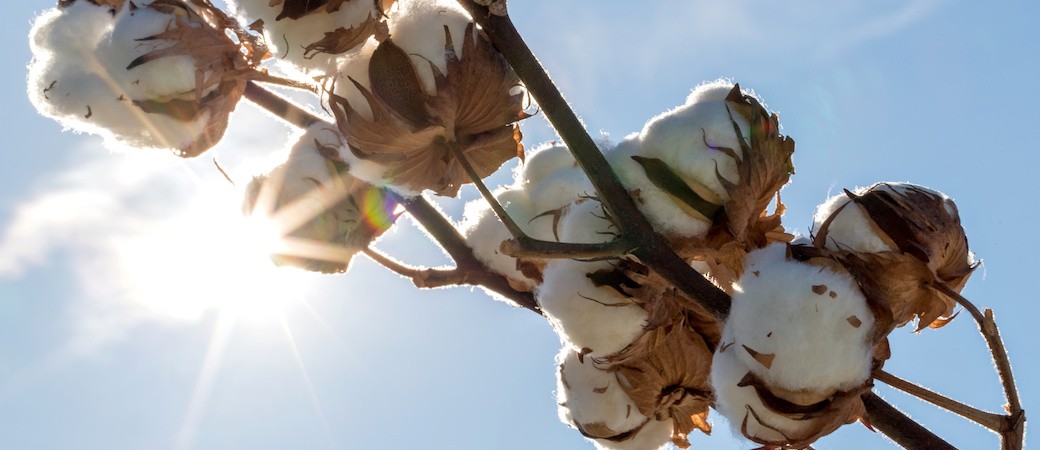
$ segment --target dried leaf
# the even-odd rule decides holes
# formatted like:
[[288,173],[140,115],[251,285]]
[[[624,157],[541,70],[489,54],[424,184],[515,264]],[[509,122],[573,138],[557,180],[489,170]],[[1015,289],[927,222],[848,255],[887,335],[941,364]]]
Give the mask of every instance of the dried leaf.
[[357,26],[349,28],[340,27],[333,31],[324,33],[324,37],[320,40],[307,45],[304,49],[304,54],[305,58],[312,58],[320,53],[331,54],[340,54],[345,53],[360,46],[372,36],[375,35],[380,26],[381,22],[374,16],[369,16],[366,20]]
[[767,369],[771,369],[772,362],[773,362],[776,356],[775,354],[764,354],[756,351],[745,345],[742,345],[745,351],[754,359]]
[[721,209],[721,205],[711,203],[695,192],[680,175],[676,174],[664,161],[656,158],[648,158],[636,155],[632,157],[643,169],[648,179],[657,187],[671,196],[677,204],[689,213],[693,212],[695,217],[699,217],[709,222],[713,221],[716,215]]
[[272,1],[269,6],[275,6],[279,4],[283,6],[282,10],[276,18],[276,20],[280,20],[284,18],[297,19],[316,12],[322,12],[329,13],[338,11],[342,4],[349,1],[367,1],[365,0],[277,0],[277,2]]
[[828,287],[825,285],[813,285],[811,289],[813,293],[817,294],[818,295],[822,295],[828,291]]
[[607,370],[616,371],[621,386],[644,416],[658,420],[673,420],[673,443],[684,448],[688,446],[687,435],[695,428],[707,432],[711,431],[704,420],[707,415],[712,395],[709,381],[712,353],[704,339],[681,319],[674,323],[646,333],[625,349],[604,359],[609,363]]

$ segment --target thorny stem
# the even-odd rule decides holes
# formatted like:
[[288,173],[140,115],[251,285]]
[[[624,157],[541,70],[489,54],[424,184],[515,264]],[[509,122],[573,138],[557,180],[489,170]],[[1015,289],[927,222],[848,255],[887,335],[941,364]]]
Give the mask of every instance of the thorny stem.
[[480,26],[509,63],[574,156],[590,180],[611,216],[624,219],[617,223],[622,239],[630,242],[633,254],[695,301],[683,304],[686,308],[710,312],[721,319],[727,316],[730,308],[730,296],[708,281],[674,253],[663,237],[657,233],[644,215],[639,212],[634,201],[610,167],[605,158],[559,91],[517,31],[507,14],[493,16],[487,8],[471,0],[458,0]]
[[[517,291],[511,287],[505,278],[488,270],[474,255],[472,250],[451,223],[435,208],[421,197],[406,199],[388,191],[387,194],[404,207],[428,231],[456,262],[457,266],[452,277],[446,277],[442,274],[435,275],[433,271],[421,282],[428,285],[418,287],[437,287],[459,284],[479,285],[491,290],[536,313],[541,314],[541,310],[532,294]],[[288,123],[301,128],[308,128],[325,120],[282,97],[251,81],[247,83],[245,97]],[[390,270],[407,267],[398,264]],[[393,260],[387,259],[382,261],[373,259],[380,263]],[[409,276],[418,285],[415,278],[403,273],[402,275]],[[365,252],[370,257],[374,257],[371,253]],[[454,284],[448,281],[459,281]]]
[[1024,447],[1025,420],[1025,414],[1022,408],[1008,355],[996,324],[992,310],[987,308],[983,313],[970,301],[943,283],[933,283],[932,287],[944,295],[954,300],[969,312],[975,320],[992,356],[1007,402],[1006,408],[1008,415],[1004,417],[1006,423],[999,431],[1001,435],[1002,449],[1007,450],[1016,450]]
[[874,378],[892,387],[952,412],[999,433],[1005,427],[1007,416],[992,413],[978,409],[955,400],[916,384],[893,375],[885,371],[881,370],[874,373]]
[[897,444],[907,449],[938,450],[956,450],[953,446],[904,414],[872,392],[868,392],[861,397],[867,410],[866,418],[871,426],[884,434]]

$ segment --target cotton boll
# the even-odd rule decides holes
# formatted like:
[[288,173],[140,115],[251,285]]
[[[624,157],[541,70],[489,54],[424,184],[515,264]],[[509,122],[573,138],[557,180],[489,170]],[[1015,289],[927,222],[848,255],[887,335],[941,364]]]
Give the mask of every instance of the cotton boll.
[[522,164],[518,168],[516,175],[516,184],[526,189],[536,186],[545,178],[565,168],[577,168],[577,162],[566,146],[549,144],[538,147],[528,152]]
[[[584,197],[593,196],[596,192],[584,171],[577,167],[563,167],[543,178],[536,184],[526,185],[530,196],[533,212],[538,214],[559,209]],[[543,222],[550,218],[542,218]]]
[[[486,201],[479,199],[466,204],[465,218],[461,226],[463,234],[473,250],[476,257],[493,271],[519,283],[528,290],[534,289],[534,280],[530,280],[516,268],[517,262],[516,258],[503,254],[500,249],[502,242],[513,237]],[[514,221],[523,228],[530,218],[529,206],[526,193],[520,190],[503,189],[496,192],[495,197]]]
[[[339,61],[345,56],[357,51],[357,47],[349,48],[324,49],[320,44],[326,38],[328,33],[346,33],[350,30],[369,32],[369,27],[379,20],[381,13],[375,2],[368,0],[349,0],[341,3],[336,11],[330,11],[323,5],[305,14],[283,14],[291,2],[280,2],[274,5],[268,0],[228,0],[229,6],[240,18],[243,23],[253,23],[258,20],[262,20],[265,39],[273,55],[297,69],[311,76],[321,76],[333,74]],[[359,38],[367,38],[372,33],[366,33]]]
[[729,198],[716,173],[731,182],[737,182],[736,160],[715,148],[724,147],[739,151],[739,138],[748,138],[749,128],[744,118],[734,111],[733,116],[741,131],[741,137],[735,134],[725,99],[734,85],[727,81],[720,80],[698,86],[687,99],[685,104],[655,117],[647,122],[639,136],[641,156],[661,159],[688,181],[702,185],[724,201]]
[[594,442],[597,447],[604,450],[652,450],[664,448],[671,438],[673,427],[671,421],[662,421],[650,419],[642,428],[629,438],[621,441],[613,441],[602,439],[595,439]]
[[639,141],[631,137],[621,142],[606,154],[609,163],[627,190],[635,193],[637,207],[644,213],[657,230],[663,233],[684,236],[701,236],[711,227],[711,221],[699,214],[679,205],[674,197],[654,185],[647,176],[643,167],[631,157],[646,156]]
[[98,62],[106,68],[113,84],[118,85],[131,99],[142,99],[175,96],[188,93],[194,96],[196,87],[196,66],[194,58],[189,55],[168,56],[152,60],[147,63],[130,68],[131,63],[139,58],[155,51],[171,47],[176,41],[164,39],[148,39],[166,31],[179,16],[149,8],[126,9],[117,15],[116,23],[111,31],[99,44],[97,51]]
[[467,12],[455,2],[447,0],[408,0],[399,2],[400,8],[390,17],[390,38],[409,55],[427,93],[431,95],[437,93],[431,63],[442,73],[446,73],[447,65],[445,38],[445,27],[450,33],[455,54],[461,57],[465,30],[471,20]]
[[725,323],[722,340],[753,373],[769,385],[792,391],[813,391],[824,397],[836,391],[848,390],[863,384],[869,378],[872,362],[872,343],[868,340],[875,320],[856,282],[848,273],[787,259],[785,244],[775,244],[748,254],[745,272],[735,287],[731,311]]
[[853,204],[846,194],[843,193],[832,197],[818,207],[813,218],[813,230],[818,232],[825,222],[829,221],[827,238],[824,243],[827,249],[834,250],[845,249],[853,251],[873,253],[895,250],[882,239],[875,227],[860,205]]
[[[636,339],[644,330],[648,316],[647,312],[612,288],[594,285],[588,274],[600,270],[613,268],[610,261],[586,262],[560,259],[550,262],[544,271],[542,284],[536,291],[537,298],[545,313],[562,339],[578,350],[586,349],[594,355],[605,356],[619,351]],[[560,223],[561,242],[594,243],[606,242],[612,239],[610,223],[603,218],[600,203],[592,201],[586,201],[570,206]]]
[[746,431],[743,435],[758,442],[786,442],[785,436],[796,436],[801,435],[806,425],[773,412],[763,404],[754,387],[750,386],[738,386],[750,369],[738,356],[739,349],[735,345],[716,351],[712,361],[711,380],[715,396],[715,410],[726,418],[736,432],[741,433],[744,426]]
[[616,373],[602,370],[596,367],[593,358],[565,347],[557,357],[559,368],[557,374],[557,399],[561,421],[577,428],[590,437],[611,437],[631,431],[643,425],[649,419],[640,413],[636,405],[627,395],[619,383]]

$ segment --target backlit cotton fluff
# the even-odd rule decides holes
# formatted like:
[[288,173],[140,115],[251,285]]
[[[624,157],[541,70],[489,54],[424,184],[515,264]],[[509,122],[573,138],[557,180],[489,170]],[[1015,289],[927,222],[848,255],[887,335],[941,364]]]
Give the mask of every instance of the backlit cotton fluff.
[[560,420],[575,428],[602,449],[627,449],[638,450],[659,448],[665,445],[671,436],[672,428],[669,422],[656,420],[642,415],[636,405],[625,393],[616,374],[597,368],[591,357],[565,347],[557,357],[559,367],[557,373],[557,398]]
[[393,224],[395,204],[380,190],[352,177],[344,164],[335,160],[336,148],[342,145],[342,139],[334,125],[318,124],[308,129],[297,141],[290,153],[287,161],[266,175],[254,178],[247,189],[244,209],[246,213],[271,222],[276,231],[283,237],[284,244],[272,257],[276,263],[285,264],[323,273],[345,272],[353,256],[366,247]]
[[[538,280],[527,277],[518,267],[517,259],[501,252],[501,242],[514,238],[486,201],[479,199],[466,204],[465,218],[460,227],[475,256],[491,270],[506,277],[512,286],[520,291],[531,292]],[[530,235],[533,227],[530,223],[531,215],[526,192],[514,189],[500,189],[494,196],[514,221]]]
[[[537,299],[548,319],[562,339],[573,348],[597,356],[606,356],[621,350],[635,340],[644,330],[649,315],[640,305],[611,287],[595,285],[588,275],[597,271],[612,268],[616,261],[601,261],[589,262],[560,259],[549,262],[545,269],[543,282],[536,292]],[[607,242],[613,238],[614,228],[610,221],[605,219],[602,205],[591,199],[568,206],[560,225],[560,237],[562,242],[587,243]]]
[[238,75],[248,64],[239,44],[234,43],[214,22],[219,20],[220,11],[176,0],[157,0],[150,2],[125,2],[117,10],[111,5],[79,1],[47,12],[37,20],[31,32],[31,43],[34,59],[29,68],[28,90],[30,99],[39,111],[72,129],[101,135],[107,140],[134,147],[171,149],[181,157],[196,156],[217,143],[223,135],[229,115],[244,92],[245,80]]
[[788,258],[786,244],[774,244],[749,254],[745,271],[735,288],[731,311],[724,324],[721,342],[713,362],[712,382],[716,392],[716,408],[747,437],[765,445],[786,442],[805,445],[857,417],[861,407],[857,394],[868,388],[873,363],[874,317],[854,279],[839,268],[819,266]]
[[229,0],[228,4],[239,16],[244,24],[257,24],[262,30],[268,46],[275,57],[312,76],[332,75],[337,63],[344,57],[356,51],[377,33],[385,33],[382,8],[390,6],[394,1],[378,0]]
[[529,116],[524,111],[524,94],[519,79],[487,37],[453,1],[415,0],[401,3],[399,10],[391,18],[390,36],[373,47],[365,46],[357,57],[347,59],[341,69],[347,74],[358,74],[366,65],[367,76],[340,75],[328,92],[328,105],[349,145],[344,161],[366,163],[363,177],[374,183],[407,193],[417,193],[428,189],[441,196],[455,196],[463,184],[472,182],[471,174],[481,178],[487,177],[509,159],[522,155],[521,134],[516,122]]

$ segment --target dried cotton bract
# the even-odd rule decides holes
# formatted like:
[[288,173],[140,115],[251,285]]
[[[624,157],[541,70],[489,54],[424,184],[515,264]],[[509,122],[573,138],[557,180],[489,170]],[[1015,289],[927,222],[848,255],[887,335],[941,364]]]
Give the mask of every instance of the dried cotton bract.
[[814,221],[814,250],[798,250],[803,257],[821,256],[841,263],[857,278],[867,296],[889,311],[894,326],[901,326],[917,317],[919,328],[941,326],[948,322],[956,305],[954,300],[936,291],[935,286],[942,284],[959,293],[976,266],[955,206],[950,198],[939,192],[920,186],[904,183],[879,183],[854,193],[848,191],[829,200],[818,208]]
[[368,40],[378,33],[385,33],[384,9],[392,6],[393,0],[232,0],[227,3],[246,22],[256,29],[262,29],[266,41],[275,57],[313,76],[333,75],[336,67],[344,57],[357,50]]
[[272,257],[276,262],[324,273],[345,272],[354,254],[365,248],[393,224],[395,204],[382,191],[349,175],[346,165],[334,159],[342,139],[334,126],[321,124],[314,126],[301,136],[290,152],[288,160],[264,176],[254,178],[247,189],[244,208],[247,214],[266,216],[283,237],[285,247]]
[[[521,134],[516,122],[528,116],[523,111],[523,95],[518,78],[487,38],[455,4],[416,0],[402,7],[399,13],[409,19],[391,27],[391,37],[347,64],[367,64],[368,81],[351,78],[338,80],[329,95],[330,107],[350,146],[343,156],[345,161],[374,163],[386,169],[381,172],[366,169],[366,174],[377,174],[379,178],[368,181],[389,186],[406,194],[414,194],[429,189],[440,195],[455,196],[461,186],[471,180],[458,158],[464,156],[479,178],[488,176],[507,160],[522,155]],[[432,84],[421,75],[425,70],[432,74]]]
[[245,80],[242,75],[255,61],[248,60],[243,48],[250,43],[235,43],[226,33],[223,13],[204,1],[155,0],[150,2],[66,2],[38,18],[31,32],[31,46],[35,57],[29,68],[29,97],[39,111],[72,129],[101,135],[110,140],[135,147],[172,149],[180,157],[196,156],[216,144],[223,135],[230,114],[244,92]]

